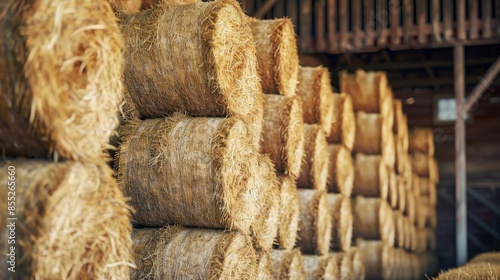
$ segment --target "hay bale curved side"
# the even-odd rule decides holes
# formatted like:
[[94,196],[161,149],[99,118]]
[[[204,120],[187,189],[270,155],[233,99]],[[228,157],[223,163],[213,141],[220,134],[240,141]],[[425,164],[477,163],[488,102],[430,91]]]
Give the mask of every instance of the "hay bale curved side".
[[328,147],[330,162],[328,174],[329,176],[327,184],[327,188],[329,192],[340,193],[348,197],[350,197],[353,188],[354,178],[354,168],[351,153],[343,145],[339,144],[329,144]]
[[351,97],[344,93],[339,94],[333,94],[334,112],[333,120],[330,132],[327,138],[327,143],[337,144],[342,143],[348,150],[352,150],[353,148],[355,136],[355,117]]
[[354,162],[354,180],[352,194],[355,195],[360,195],[368,197],[381,197],[383,200],[388,198],[389,180],[386,166],[381,156],[375,155],[366,155],[359,153],[355,155]]
[[389,246],[382,241],[368,241],[360,239],[356,239],[356,245],[361,252],[363,256],[363,262],[365,269],[367,279],[385,279],[385,275],[392,269],[391,264],[391,251]]
[[394,244],[394,223],[392,210],[385,200],[378,198],[366,198],[359,196],[352,200],[353,213],[353,239],[360,238],[372,240],[382,240],[390,244]]
[[170,226],[163,229],[155,229],[151,228],[135,229],[132,235],[137,262],[137,269],[133,270],[131,279],[257,279],[257,257],[249,239],[240,233],[205,229],[189,229],[178,226]]
[[388,104],[388,96],[390,93],[387,86],[387,78],[385,72],[380,72],[372,71],[366,72],[362,70],[357,70],[355,74],[349,74],[346,72],[340,72],[340,81],[341,91],[351,95],[353,103],[353,107],[355,111],[362,111],[370,113],[381,113],[385,116],[389,107],[387,106],[392,106],[392,102]]
[[170,118],[135,121],[121,127],[120,134],[122,141],[117,160],[118,164],[117,177],[121,188],[125,195],[131,198],[130,203],[137,211],[133,215],[135,222],[145,226],[163,226],[167,224],[176,224],[212,228],[223,228],[236,229],[244,233],[249,233],[250,225],[258,209],[254,170],[258,168],[256,152],[251,145],[246,133],[246,125],[236,118],[193,118],[176,114]]
[[338,267],[336,260],[333,256],[329,255],[322,256],[306,255],[302,255],[303,260],[306,279],[336,279],[337,275],[339,274]]
[[[38,279],[125,279],[130,277],[130,269],[133,265],[130,217],[130,209],[126,204],[109,167],[102,161],[84,163],[72,161],[61,163],[54,163],[38,160],[17,160],[0,162],[0,180],[7,182],[8,170],[15,171],[15,187],[17,217],[23,224],[16,227],[17,255],[23,257],[17,259],[16,276],[23,280],[32,277]],[[7,237],[7,227],[2,227],[2,236]],[[8,214],[5,202],[4,215]]]
[[434,148],[433,131],[429,128],[414,128],[409,134],[409,150],[412,152],[419,152],[428,154],[430,156],[434,155]]
[[318,125],[311,125],[305,124],[305,145],[304,161],[302,162],[300,175],[297,181],[297,187],[302,188],[321,190],[325,190],[327,184],[329,163],[328,150],[328,146],[324,133]]
[[272,279],[274,274],[273,269],[273,264],[272,262],[270,253],[267,251],[258,251],[257,253],[258,263],[257,274],[257,278],[255,279],[263,280]]
[[289,279],[300,280],[305,279],[305,273],[303,264],[302,255],[299,249],[293,249],[289,250],[275,250],[271,251],[271,257],[273,262],[274,272],[274,279]]
[[339,275],[338,273],[337,279],[346,280],[353,279],[355,276],[355,272],[353,271],[352,264],[352,260],[350,256],[346,253],[330,253],[330,257],[331,256],[336,259]]
[[295,245],[299,226],[300,206],[298,192],[294,180],[288,176],[279,175],[280,185],[280,205],[278,229],[277,243],[281,249],[292,249]]
[[105,0],[66,1],[62,4],[57,2],[45,0],[31,1],[2,1],[0,8],[3,27],[0,33],[0,50],[6,57],[0,60],[0,85],[2,89],[0,96],[0,148],[6,156],[39,157],[49,157],[71,159],[95,158],[99,157],[117,127],[122,85],[122,55],[120,51],[122,42],[116,19],[110,6]]
[[391,207],[393,208],[397,208],[398,198],[398,187],[397,176],[393,168],[387,167],[388,179],[389,182],[388,187],[388,201]]
[[335,251],[342,251],[346,252],[349,251],[352,242],[353,230],[353,219],[351,202],[350,198],[340,194],[334,194],[328,193],[329,208],[332,216],[332,237],[331,244],[330,248]]
[[496,252],[492,251],[494,252],[489,252],[481,253],[473,257],[468,263],[492,263],[499,264],[500,266],[500,252]]
[[369,154],[373,155],[382,154],[386,144],[387,144],[387,136],[388,128],[386,124],[382,115],[377,113],[368,113],[360,111],[355,114],[355,131],[356,131],[354,139],[353,152]]
[[436,279],[439,280],[464,279],[496,279],[500,278],[500,265],[496,264],[480,263],[474,263],[472,264],[467,264],[463,266],[445,271],[440,272]]
[[363,256],[361,251],[356,247],[351,247],[347,254],[351,259],[352,266],[354,274],[355,274],[353,278],[357,280],[361,280],[365,279],[365,269],[363,261]]

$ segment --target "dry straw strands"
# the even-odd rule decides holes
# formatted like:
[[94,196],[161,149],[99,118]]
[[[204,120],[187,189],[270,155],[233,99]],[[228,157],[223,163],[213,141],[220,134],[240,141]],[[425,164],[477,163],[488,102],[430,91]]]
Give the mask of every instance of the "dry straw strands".
[[335,257],[330,255],[322,256],[306,255],[302,255],[303,260],[306,279],[337,279],[337,275],[339,275],[338,266]]
[[388,114],[393,105],[391,96],[387,86],[387,78],[385,72],[373,72],[375,71],[366,72],[362,70],[357,70],[355,74],[349,74],[346,72],[340,72],[340,81],[341,91],[351,95],[353,104],[354,111],[362,111],[370,113],[380,113],[385,116]]
[[347,252],[350,248],[352,239],[353,231],[353,219],[351,202],[350,198],[340,194],[333,194],[329,193],[328,195],[329,207],[332,218],[332,232],[331,249],[335,251],[342,251]]
[[469,262],[470,263],[490,263],[499,264],[500,266],[500,252],[496,252],[494,251],[492,252],[488,252],[479,254],[472,258]]
[[286,249],[290,249],[294,247],[296,242],[299,225],[300,202],[296,186],[294,180],[288,176],[282,176],[279,176],[280,184],[280,204],[277,242],[280,248]]
[[340,193],[348,197],[350,197],[353,188],[354,178],[354,168],[351,154],[347,148],[340,144],[328,144],[328,150],[330,161],[328,174],[329,176],[327,183],[327,188],[329,192]]
[[164,229],[155,229],[151,228],[135,229],[132,237],[134,241],[137,269],[132,271],[132,279],[184,279],[188,278],[195,279],[256,279],[257,273],[257,257],[249,239],[240,233],[205,229],[189,229],[178,226],[171,226]]
[[463,266],[446,271],[440,272],[436,280],[450,280],[459,279],[463,280],[484,279],[493,280],[500,279],[500,265],[496,264],[484,263],[474,263],[472,264],[467,264]]
[[274,274],[273,269],[273,265],[270,253],[267,251],[258,251],[257,253],[258,263],[257,278],[255,279],[262,280],[272,279]]
[[202,2],[202,0],[142,0],[142,4],[141,8],[142,10],[151,8],[158,4],[159,3],[163,3],[165,2],[175,4],[192,4],[200,2]]
[[358,153],[373,154],[382,154],[385,149],[388,149],[388,135],[390,131],[386,124],[382,115],[377,113],[367,113],[360,111],[355,114],[356,129],[353,151]]
[[[7,190],[8,175],[15,177],[15,190],[17,219],[23,223],[17,226],[16,231],[17,255],[23,258],[17,258],[16,279],[126,279],[130,277],[130,268],[132,264],[130,213],[124,198],[112,176],[112,172],[104,162],[87,163],[75,162],[55,163],[40,161],[14,160],[0,163],[0,178],[6,185],[0,189],[0,194],[3,198],[2,215],[7,214]],[[7,226],[1,228],[2,239],[7,237]],[[2,259],[2,265],[6,264],[6,253]],[[9,170],[14,170],[15,174],[8,174]],[[1,220],[7,220],[6,215]]]
[[305,188],[321,190],[326,189],[326,183],[327,185],[329,163],[328,146],[324,133],[318,125],[309,125],[305,124],[305,149],[304,159],[302,163],[300,175],[297,181],[297,186],[300,188]]
[[328,253],[332,235],[332,219],[330,211],[328,197],[326,191],[312,190],[298,190],[300,205],[300,213],[298,238],[297,245],[303,253],[324,255]]
[[338,144],[343,144],[348,150],[352,150],[354,142],[355,134],[355,123],[353,107],[351,97],[344,93],[339,94],[333,94],[334,114],[330,132],[327,138],[327,143]]
[[3,24],[0,33],[0,50],[3,56],[0,60],[0,87],[3,91],[0,95],[0,153],[10,156],[45,157],[50,156],[74,159],[98,157],[118,124],[118,112],[121,99],[121,90],[122,56],[120,52],[121,41],[118,27],[111,6],[104,0],[60,1],[37,0],[32,2],[7,0],[0,3],[0,19]]
[[395,225],[392,210],[385,200],[378,198],[366,198],[359,196],[352,200],[353,213],[353,239],[360,238],[372,240],[383,240],[386,244],[390,245],[394,244],[395,234]]
[[380,197],[387,200],[389,185],[389,179],[386,166],[381,156],[375,155],[366,155],[359,153],[355,155],[354,162],[354,181],[352,195],[360,195],[370,197]]
[[286,279],[295,280],[300,280],[305,279],[305,273],[303,263],[302,255],[299,249],[293,249],[289,250],[275,250],[271,251],[271,256],[273,263],[274,279],[279,279],[288,280]]
[[415,128],[410,132],[409,137],[409,150],[412,152],[418,152],[425,153],[431,156],[435,155],[434,154],[434,146],[433,133],[431,129],[427,128]]
[[177,114],[169,118],[135,121],[121,127],[120,132],[122,142],[118,156],[118,180],[124,194],[131,198],[130,203],[137,211],[132,215],[136,223],[147,226],[163,226],[167,224],[177,224],[200,227],[237,229],[247,234],[254,216],[258,211],[255,172],[257,161],[256,153],[249,143],[244,122],[234,118],[192,118]]
[[263,92],[270,94],[281,94],[287,96],[291,96],[295,95],[298,80],[299,62],[296,38],[292,20],[285,18],[280,19],[266,20],[250,19],[250,24],[257,52],[258,68]]
[[299,97],[289,97],[267,94],[263,96],[265,101],[264,106],[263,132],[260,148],[261,152],[269,155],[274,163],[277,172],[290,174],[293,178],[297,178],[300,174],[301,163],[304,152],[304,123],[302,117],[302,105]]
[[363,256],[363,262],[365,267],[366,277],[368,279],[386,279],[386,277],[391,271],[391,258],[391,248],[386,244],[382,241],[367,241],[360,239],[356,240],[356,244],[358,248],[361,252]]
[[321,67],[299,67],[299,71],[298,78],[299,82],[298,86],[297,93],[302,99],[304,118],[304,122],[308,124],[320,124],[326,135],[330,132],[334,114],[333,101],[329,96],[333,94],[329,73],[327,68]]
[[256,100],[261,91],[257,70],[256,52],[247,18],[236,1],[223,0],[210,2],[199,2],[188,5],[177,5],[168,1],[157,5],[152,9],[145,10],[133,15],[123,16],[121,20],[123,35],[125,39],[124,53],[126,60],[124,76],[128,94],[143,118],[163,117],[174,112],[182,112],[194,116],[221,116],[236,115],[250,118],[256,113],[255,107],[259,105]]
[[361,251],[356,247],[351,247],[349,251],[347,252],[347,256],[349,256],[351,260],[352,265],[352,269],[354,273],[353,278],[351,279],[360,280],[364,280],[365,278],[365,269],[363,261],[363,256]]

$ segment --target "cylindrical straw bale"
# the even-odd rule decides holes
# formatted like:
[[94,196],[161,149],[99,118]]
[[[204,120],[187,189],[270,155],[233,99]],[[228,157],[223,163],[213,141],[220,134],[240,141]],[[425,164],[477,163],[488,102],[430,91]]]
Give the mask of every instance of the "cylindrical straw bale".
[[436,280],[442,280],[465,279],[500,279],[500,265],[496,264],[482,263],[474,263],[470,264],[456,268],[445,271],[440,272]]
[[177,226],[171,226],[164,229],[147,228],[135,229],[132,238],[134,242],[137,269],[133,270],[131,279],[257,279],[257,257],[249,239],[240,233],[206,229],[190,229]]
[[431,173],[430,169],[433,168],[433,162],[433,158],[427,154],[419,152],[416,152],[411,155],[411,157],[412,171],[418,175],[424,177],[429,177],[430,171]]
[[407,191],[403,177],[399,175],[396,175],[397,186],[398,192],[397,202],[398,208],[400,211],[404,212],[406,205],[407,198],[406,197],[406,191]]
[[382,115],[377,113],[368,113],[360,111],[355,113],[355,133],[353,151],[358,153],[373,154],[382,154],[388,141],[387,136],[390,131],[386,124]]
[[411,181],[411,188],[415,197],[420,197],[422,191],[420,189],[420,180],[418,175],[414,174],[412,174]]
[[258,167],[256,152],[249,143],[250,141],[246,134],[246,125],[236,118],[192,118],[177,114],[167,119],[154,119],[130,122],[120,128],[122,142],[118,157],[118,168],[117,177],[125,196],[130,197],[130,203],[136,211],[133,215],[135,223],[146,226],[163,226],[167,224],[176,224],[212,228],[223,228],[236,229],[247,234],[254,217],[258,210],[255,171]]
[[425,153],[431,156],[434,155],[434,146],[433,133],[430,128],[415,128],[410,132],[409,137],[409,150],[412,152],[418,152]]
[[121,19],[123,37],[125,38],[124,55],[126,59],[124,76],[127,92],[142,118],[150,118],[163,117],[174,112],[182,112],[192,116],[239,116],[253,118],[257,95],[262,92],[258,76],[256,51],[250,26],[239,4],[235,1],[223,0],[222,1],[200,2],[189,5],[177,5],[168,1],[160,3],[153,9],[148,9],[132,15],[124,15]]
[[351,201],[350,198],[345,196],[341,194],[336,194],[328,193],[329,206],[330,212],[332,216],[332,232],[331,249],[335,251],[342,251],[347,252],[350,248],[352,240],[353,230],[353,221]]
[[303,253],[324,255],[328,253],[332,235],[332,219],[329,206],[329,200],[325,190],[304,190],[298,190],[300,205],[300,213],[298,239],[297,244]]
[[363,111],[373,113],[381,113],[385,115],[388,109],[393,106],[391,100],[390,105],[387,100],[390,93],[387,86],[387,78],[385,72],[376,72],[374,71],[366,72],[362,70],[357,70],[355,74],[350,75],[345,72],[341,72],[340,76],[341,92],[344,92],[352,96],[353,106],[355,111]]
[[415,210],[417,206],[416,207],[415,197],[413,193],[410,189],[406,189],[405,191],[405,195],[406,199],[405,208],[403,213],[407,216],[412,224],[414,224],[415,220],[415,214],[416,210]]
[[418,246],[417,233],[417,229],[414,224],[411,224],[410,237],[411,238],[410,243],[410,251],[414,252],[416,251]]
[[499,264],[500,266],[500,252],[496,252],[492,251],[494,252],[489,252],[481,253],[472,258],[468,263],[468,264],[477,263],[484,263]]
[[[59,163],[37,160],[0,161],[0,180],[6,184],[0,190],[2,212],[0,214],[3,226],[0,230],[2,247],[5,251],[0,258],[4,276],[11,279],[128,279],[133,262],[130,217],[130,211],[111,171],[104,161],[98,161],[85,163],[74,161]],[[15,221],[6,219],[14,217],[6,210],[12,210],[12,200],[15,196]],[[10,246],[16,247],[14,260],[8,255]],[[13,278],[7,277],[7,267],[14,267]],[[7,236],[16,242],[7,244]]]
[[258,190],[258,197],[257,202],[259,210],[251,226],[251,231],[255,248],[262,250],[271,250],[273,243],[276,238],[277,234],[279,218],[280,196],[279,183],[273,164],[267,155],[259,155],[258,167],[256,171],[255,184]]
[[384,277],[390,269],[390,247],[382,241],[366,241],[361,239],[357,239],[356,245],[361,252],[363,256],[363,261],[365,268],[366,279],[385,279]]
[[420,195],[427,196],[429,197],[429,203],[431,203],[431,205],[436,205],[437,201],[437,193],[436,184],[433,182],[427,177],[419,177],[419,183]]
[[365,278],[365,269],[363,261],[363,256],[361,251],[356,247],[351,247],[347,254],[351,259],[352,267],[354,274],[354,275],[353,279],[360,280],[364,280]]
[[296,38],[292,20],[285,18],[266,20],[251,19],[250,23],[252,30],[253,38],[257,51],[258,68],[263,92],[269,94],[274,94],[278,93],[287,96],[291,96],[295,95],[298,81],[299,62]]
[[393,99],[394,122],[393,125],[393,133],[399,136],[400,135],[402,136],[405,132],[406,123],[405,125],[404,121],[405,121],[404,117],[402,100],[400,99]]
[[102,151],[118,125],[118,116],[122,86],[121,78],[123,57],[120,51],[122,42],[116,19],[108,2],[104,0],[64,1],[64,4],[46,0],[34,1],[3,1],[0,5],[2,28],[0,32],[0,51],[2,55],[0,62],[0,150],[3,156],[32,157],[49,157],[71,159],[97,158],[102,155]]
[[340,193],[350,198],[352,192],[354,180],[354,168],[351,154],[347,148],[340,144],[329,144],[328,147],[329,156],[330,160],[329,169],[328,175],[329,175],[327,186],[329,192]]
[[111,5],[114,11],[122,13],[126,13],[131,14],[136,13],[141,10],[142,2],[141,0],[108,0],[108,1]]
[[341,143],[349,150],[353,149],[355,134],[355,120],[351,96],[344,93],[339,94],[333,94],[334,112],[333,122],[331,128],[330,133],[327,138],[327,143],[337,144]]
[[394,218],[394,222],[396,231],[395,238],[395,246],[401,248],[403,248],[405,243],[405,227],[404,223],[403,214],[398,210],[394,210],[393,212]]
[[395,139],[394,134],[390,133],[388,133],[386,138],[386,142],[382,148],[382,155],[386,164],[389,166],[395,166],[396,162],[396,154]]
[[166,2],[174,4],[193,4],[198,2],[202,2],[202,0],[142,0],[141,10],[148,9],[152,8],[159,3]]
[[359,153],[355,155],[354,162],[354,181],[352,195],[361,195],[369,197],[380,197],[387,200],[389,185],[389,180],[386,166],[381,156],[377,155],[366,155]]
[[339,275],[335,279],[347,280],[355,278],[354,277],[354,272],[352,268],[352,260],[351,256],[346,253],[341,252],[343,253],[331,253],[328,255],[336,259],[338,270]]
[[280,184],[280,206],[278,228],[278,233],[277,242],[280,248],[286,249],[290,249],[294,247],[296,242],[299,225],[299,221],[300,205],[298,193],[294,180],[287,176],[279,176]]
[[403,139],[394,135],[395,155],[395,170],[396,170],[398,174],[402,174],[404,172],[405,164],[406,157],[408,157],[408,153],[404,151],[403,140]]
[[333,94],[333,92],[330,80],[330,75],[328,69],[323,67],[299,67],[297,95],[301,97],[303,106],[304,122],[308,124],[320,124],[324,133],[326,134],[330,133],[330,131],[333,119],[333,100],[327,96]]
[[385,200],[378,198],[367,198],[359,196],[352,200],[353,213],[353,238],[361,238],[371,240],[382,240],[386,242],[390,245],[394,243],[394,220],[392,210]]
[[407,216],[403,216],[404,230],[405,237],[404,238],[404,248],[408,250],[411,248],[411,231],[413,224],[412,226],[411,222]]
[[306,279],[335,279],[339,273],[339,268],[336,262],[336,258],[330,255],[322,256],[306,255],[301,256],[303,259]]
[[297,186],[300,188],[304,188],[320,190],[325,190],[328,178],[329,164],[329,160],[328,145],[325,138],[325,134],[318,125],[309,125],[305,124],[305,148],[304,159],[302,163],[300,175],[297,181]]
[[257,274],[257,278],[255,279],[262,280],[272,279],[274,275],[273,269],[273,265],[270,253],[267,251],[258,251],[257,253],[258,263]]
[[402,117],[402,134],[401,132],[400,134],[398,130],[398,138],[399,137],[403,139],[403,147],[405,152],[408,152],[409,150],[409,133],[407,117],[408,116],[404,115]]
[[292,249],[290,250],[275,250],[271,251],[271,256],[273,264],[274,279],[293,280],[298,280],[305,279],[305,274],[303,262],[302,255],[299,249]]
[[397,208],[398,202],[398,185],[397,176],[393,168],[387,167],[388,177],[389,181],[388,188],[388,201],[391,207],[395,209]]
[[297,178],[300,174],[301,163],[304,152],[304,125],[302,117],[302,106],[299,97],[289,97],[267,94],[263,96],[265,101],[264,110],[263,132],[260,147],[262,154],[268,154],[273,162],[278,173],[290,174],[293,178]]

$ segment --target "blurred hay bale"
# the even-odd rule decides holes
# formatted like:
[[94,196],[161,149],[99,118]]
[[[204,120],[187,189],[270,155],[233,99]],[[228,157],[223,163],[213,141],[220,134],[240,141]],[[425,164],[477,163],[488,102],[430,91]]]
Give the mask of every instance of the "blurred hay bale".
[[394,242],[395,247],[403,248],[405,244],[405,236],[406,238],[405,231],[405,227],[404,223],[403,214],[398,210],[393,210],[395,229],[395,244]]
[[339,273],[337,279],[346,280],[354,279],[355,275],[355,271],[354,273],[353,268],[352,260],[351,256],[346,253],[338,253],[334,252],[336,253],[330,253],[330,257],[331,256],[336,259],[337,264]]
[[368,197],[379,197],[383,199],[388,199],[389,180],[386,166],[381,156],[375,155],[366,155],[359,153],[354,156],[354,181],[352,195],[360,195]]
[[391,207],[395,209],[397,208],[398,202],[398,181],[397,176],[393,168],[387,167],[388,181],[389,181],[388,188],[388,201]]
[[365,269],[363,261],[363,256],[361,251],[356,247],[351,247],[347,253],[347,256],[351,259],[353,274],[354,274],[352,279],[359,280],[364,280],[365,278]]
[[406,189],[405,192],[406,199],[405,208],[403,212],[409,219],[412,225],[415,221],[416,205],[415,197],[413,193],[410,189]]
[[350,197],[353,188],[354,178],[354,168],[351,154],[348,149],[344,146],[340,144],[329,144],[328,147],[329,159],[330,157],[329,163],[330,162],[328,174],[327,188],[329,192],[340,193],[348,197]]
[[486,253],[481,253],[472,258],[468,263],[472,264],[473,263],[489,263],[500,264],[500,252],[484,252]]
[[106,144],[118,125],[118,116],[122,86],[122,55],[120,51],[122,42],[116,19],[108,2],[104,0],[62,1],[37,0],[28,2],[8,0],[0,3],[0,19],[4,23],[0,35],[0,50],[3,55],[0,61],[0,86],[2,90],[0,97],[0,151],[3,155],[29,157],[49,157],[71,159],[95,158],[101,156]]
[[297,186],[300,188],[304,188],[320,190],[325,190],[327,184],[329,163],[328,146],[324,133],[318,125],[311,125],[305,124],[305,150],[304,159],[301,166],[301,170],[299,178],[297,180]]
[[366,279],[387,279],[386,275],[390,273],[392,269],[391,261],[391,249],[385,242],[381,241],[368,241],[360,239],[356,239],[356,245],[361,252],[362,252],[366,275]]
[[307,255],[303,255],[304,268],[306,277],[306,279],[336,279],[339,273],[338,266],[336,262],[336,258],[330,255],[323,256]]
[[140,11],[142,5],[142,1],[140,0],[108,0],[108,1],[112,7],[115,12],[131,14],[136,13]]
[[433,133],[430,128],[414,128],[409,134],[409,151],[414,152],[419,152],[428,154],[430,156],[434,156],[434,146]]
[[334,194],[330,193],[327,194],[329,203],[329,207],[332,218],[332,237],[331,244],[330,248],[335,251],[342,251],[346,252],[350,249],[352,241],[353,229],[353,219],[351,202],[350,198],[345,196],[341,194]]
[[299,198],[297,188],[294,180],[288,176],[284,175],[279,175],[280,187],[280,206],[278,228],[278,233],[277,242],[280,248],[285,249],[292,249],[295,245],[299,226],[300,206]]
[[137,269],[133,270],[131,279],[184,279],[188,278],[195,279],[257,279],[257,257],[249,239],[240,233],[205,229],[190,229],[177,226],[170,226],[163,229],[147,228],[135,229],[132,236],[136,258]]
[[262,280],[272,279],[274,275],[273,269],[273,265],[271,257],[270,252],[266,251],[258,251],[257,253],[258,263],[257,274],[257,278],[255,279]]
[[394,244],[395,234],[395,227],[393,213],[391,208],[385,200],[378,198],[366,198],[359,196],[352,200],[353,214],[353,239],[360,238],[371,240],[382,240],[391,246]]
[[355,120],[351,96],[344,93],[339,94],[333,94],[334,114],[330,132],[327,138],[327,143],[338,144],[343,144],[350,152],[353,148],[355,136]]
[[271,257],[273,262],[274,270],[274,279],[281,279],[285,280],[290,279],[305,279],[305,273],[303,264],[302,255],[299,249],[292,249],[290,250],[275,250],[271,251]]

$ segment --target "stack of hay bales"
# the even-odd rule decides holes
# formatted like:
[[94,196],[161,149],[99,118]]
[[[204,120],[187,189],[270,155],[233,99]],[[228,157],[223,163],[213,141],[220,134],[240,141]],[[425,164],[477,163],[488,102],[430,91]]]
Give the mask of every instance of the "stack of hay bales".
[[440,280],[459,279],[500,279],[500,252],[486,252],[478,255],[473,258],[463,266],[445,271],[441,271],[436,279]]
[[1,189],[0,247],[2,252],[0,268],[7,279],[125,279],[130,277],[130,269],[133,265],[131,231],[129,208],[104,158],[104,150],[117,125],[122,85],[120,80],[122,67],[121,40],[116,18],[106,0],[90,1],[37,1],[1,1],[0,6],[0,19],[3,27],[0,33],[0,49],[3,55],[0,60],[0,148],[3,158],[0,162],[0,180],[6,184]]

